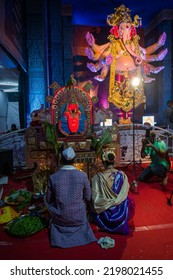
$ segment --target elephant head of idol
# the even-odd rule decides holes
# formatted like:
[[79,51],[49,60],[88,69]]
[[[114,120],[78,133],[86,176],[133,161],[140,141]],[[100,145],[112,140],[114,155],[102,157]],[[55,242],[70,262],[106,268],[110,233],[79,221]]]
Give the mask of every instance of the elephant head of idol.
[[111,26],[113,26],[110,31],[110,32],[116,39],[120,39],[123,43],[125,48],[129,54],[135,58],[135,64],[139,66],[142,62],[142,60],[139,54],[135,51],[135,47],[133,41],[133,40],[137,35],[136,31],[136,27],[138,27],[141,20],[137,14],[134,18],[134,22],[133,23],[131,17],[130,13],[131,11],[123,5],[122,5],[114,10],[116,10],[116,12],[115,13],[108,16],[107,19],[107,23]]

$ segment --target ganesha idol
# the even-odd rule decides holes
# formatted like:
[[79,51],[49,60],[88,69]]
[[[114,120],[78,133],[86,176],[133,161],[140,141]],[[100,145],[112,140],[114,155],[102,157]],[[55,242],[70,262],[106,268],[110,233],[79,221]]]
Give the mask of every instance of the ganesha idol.
[[[131,122],[129,117],[132,110],[133,106],[138,107],[141,103],[145,103],[146,99],[144,94],[143,83],[149,83],[156,79],[150,77],[150,73],[157,74],[164,69],[164,66],[160,66],[156,67],[151,64],[151,62],[162,61],[169,50],[164,49],[159,52],[154,53],[165,44],[166,38],[166,33],[164,32],[159,38],[157,42],[146,48],[141,47],[139,43],[140,38],[135,29],[140,25],[140,19],[138,15],[135,16],[133,22],[130,14],[130,10],[123,5],[122,5],[115,9],[115,13],[107,16],[107,23],[112,27],[110,30],[110,35],[108,36],[109,42],[102,45],[96,44],[94,36],[89,31],[86,35],[86,40],[90,47],[85,49],[87,57],[95,63],[87,63],[87,67],[93,72],[97,72],[100,71],[100,74],[93,77],[102,83],[110,71],[109,97],[107,101],[111,102],[121,111],[120,116],[122,116],[124,111],[126,118],[124,120],[120,118],[119,122],[126,123]],[[132,79],[139,76],[140,82],[138,89],[138,94],[135,96],[135,106],[133,100],[134,90],[132,83]]]

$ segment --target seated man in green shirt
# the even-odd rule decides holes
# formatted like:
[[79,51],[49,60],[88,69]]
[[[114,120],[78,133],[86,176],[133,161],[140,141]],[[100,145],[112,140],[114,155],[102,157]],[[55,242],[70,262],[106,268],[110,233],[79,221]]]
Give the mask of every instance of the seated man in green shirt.
[[153,132],[151,132],[149,138],[144,138],[142,141],[141,158],[143,158],[149,155],[151,160],[151,162],[149,166],[143,170],[139,177],[139,181],[145,182],[147,181],[154,176],[157,176],[163,179],[161,183],[164,187],[167,183],[167,172],[170,168],[170,162],[168,154],[168,151],[166,143],[162,140],[160,138],[156,139],[156,134]]

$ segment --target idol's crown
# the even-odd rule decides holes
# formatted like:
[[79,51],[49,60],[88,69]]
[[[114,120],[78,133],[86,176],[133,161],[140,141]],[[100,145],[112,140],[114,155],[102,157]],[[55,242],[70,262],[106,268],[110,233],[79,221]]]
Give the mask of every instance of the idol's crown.
[[138,15],[135,15],[134,18],[134,22],[132,22],[131,14],[131,10],[124,5],[120,5],[118,8],[114,8],[115,12],[116,13],[107,16],[107,23],[111,26],[119,25],[122,22],[131,23],[134,27],[138,27],[139,25],[139,21],[140,19]]

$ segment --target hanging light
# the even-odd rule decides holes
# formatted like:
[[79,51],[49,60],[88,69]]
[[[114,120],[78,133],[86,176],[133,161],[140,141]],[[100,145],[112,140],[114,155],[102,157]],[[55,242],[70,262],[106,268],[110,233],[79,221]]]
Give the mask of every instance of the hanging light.
[[138,77],[134,77],[132,80],[132,86],[134,87],[138,87],[140,82],[140,79]]

